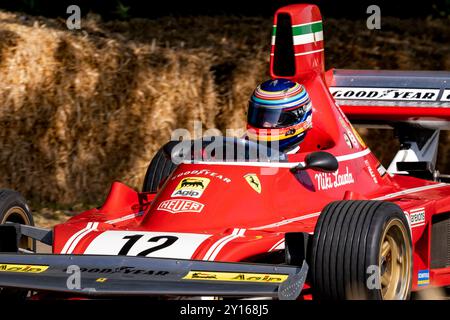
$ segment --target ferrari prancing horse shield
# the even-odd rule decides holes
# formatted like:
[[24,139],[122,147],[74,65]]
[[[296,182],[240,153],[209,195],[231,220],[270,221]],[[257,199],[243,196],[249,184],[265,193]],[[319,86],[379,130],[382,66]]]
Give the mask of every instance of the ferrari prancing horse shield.
[[261,193],[261,184],[256,174],[246,174],[244,177],[245,179],[249,184],[257,193]]

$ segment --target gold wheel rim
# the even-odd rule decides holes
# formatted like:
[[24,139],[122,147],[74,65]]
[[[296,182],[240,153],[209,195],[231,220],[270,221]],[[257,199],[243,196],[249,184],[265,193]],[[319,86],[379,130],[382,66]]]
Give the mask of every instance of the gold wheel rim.
[[405,226],[399,219],[393,219],[388,224],[384,230],[381,240],[379,254],[379,265],[381,292],[383,300],[403,300],[407,298],[410,289],[411,269],[411,250]]
[[[27,225],[31,225],[31,222],[27,214],[23,208],[19,207],[15,206],[17,207],[12,207],[5,213],[4,217],[1,222],[1,224],[3,224],[7,222],[13,222],[22,224]],[[22,237],[20,240],[19,244],[19,248],[30,250],[33,248],[33,240],[27,237]]]

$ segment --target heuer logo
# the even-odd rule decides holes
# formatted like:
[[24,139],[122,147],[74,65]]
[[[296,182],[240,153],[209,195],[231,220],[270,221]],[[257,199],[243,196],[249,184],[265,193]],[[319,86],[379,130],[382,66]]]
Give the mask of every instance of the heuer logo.
[[203,210],[204,206],[204,205],[195,201],[178,199],[176,200],[166,200],[160,203],[157,209],[159,210],[166,211],[172,213],[190,212],[195,213],[199,213]]
[[172,197],[186,197],[199,198],[208,185],[211,179],[199,177],[186,177],[181,180],[172,194]]

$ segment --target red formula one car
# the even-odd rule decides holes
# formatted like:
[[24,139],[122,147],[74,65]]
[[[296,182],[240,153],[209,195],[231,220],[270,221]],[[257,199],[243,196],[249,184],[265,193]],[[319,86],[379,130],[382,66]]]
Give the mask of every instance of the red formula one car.
[[[137,192],[118,182],[114,183],[103,205],[80,214],[50,230],[12,223],[0,225],[0,287],[31,289],[41,298],[50,293],[71,296],[107,297],[131,295],[168,297],[175,296],[264,297],[280,299],[407,299],[412,293],[428,286],[450,286],[450,185],[443,182],[449,176],[442,175],[435,169],[439,132],[450,124],[450,72],[405,72],[334,70],[324,72],[324,44],[320,11],[315,5],[291,5],[277,10],[274,22],[270,67],[272,77],[295,80],[305,86],[313,103],[314,124],[296,154],[284,154],[250,141],[235,138],[217,137],[208,141],[169,142],[157,154],[148,168],[143,192]],[[385,169],[358,135],[349,120],[356,124],[393,127],[402,145],[389,168]],[[19,248],[21,237],[28,237],[52,246],[53,254],[28,254]],[[198,158],[214,141],[239,155],[225,160],[215,156]],[[177,164],[174,157],[182,158]]]

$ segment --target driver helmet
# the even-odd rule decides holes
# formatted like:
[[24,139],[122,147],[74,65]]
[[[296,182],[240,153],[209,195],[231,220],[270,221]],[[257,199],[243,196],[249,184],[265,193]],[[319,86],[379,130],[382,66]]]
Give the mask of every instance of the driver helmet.
[[285,79],[275,79],[266,81],[259,85],[254,91],[250,99],[247,118],[247,135],[249,139],[257,141],[264,141],[274,147],[274,142],[277,141],[279,150],[283,152],[298,151],[299,144],[303,141],[307,132],[312,126],[312,103],[306,90],[301,84]]

